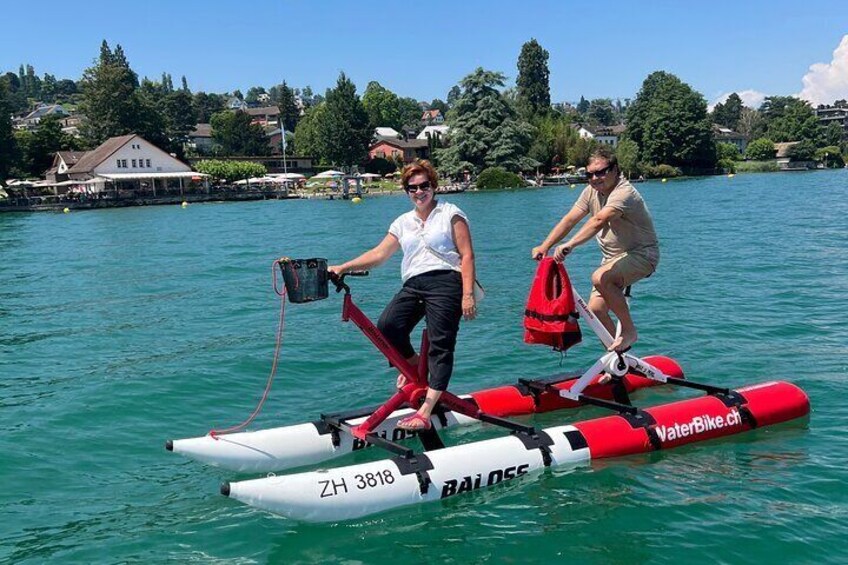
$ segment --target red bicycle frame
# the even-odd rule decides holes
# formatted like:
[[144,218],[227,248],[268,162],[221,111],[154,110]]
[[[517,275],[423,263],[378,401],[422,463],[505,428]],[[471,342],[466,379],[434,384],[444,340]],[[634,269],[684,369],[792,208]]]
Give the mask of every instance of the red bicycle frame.
[[[333,281],[338,290],[345,290],[342,313],[342,321],[352,321],[387,359],[395,367],[407,378],[407,384],[402,387],[358,426],[351,429],[351,433],[356,437],[363,440],[392,413],[406,405],[418,409],[426,393],[428,385],[427,353],[430,347],[426,329],[423,331],[420,352],[420,361],[416,369],[385,337],[364,313],[353,302],[349,288],[339,277]],[[448,409],[479,420],[482,414],[474,403],[460,398],[445,390],[438,401]]]

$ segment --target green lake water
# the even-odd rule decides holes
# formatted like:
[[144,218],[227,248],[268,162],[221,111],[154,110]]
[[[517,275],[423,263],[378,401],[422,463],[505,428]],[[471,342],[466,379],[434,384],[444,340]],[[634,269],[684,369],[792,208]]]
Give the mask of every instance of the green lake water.
[[[555,470],[436,503],[413,506],[355,521],[321,525],[297,523],[255,510],[217,494],[221,480],[248,478],[181,458],[164,450],[164,439],[196,436],[244,420],[260,398],[272,359],[280,303],[271,288],[271,263],[279,255],[344,260],[380,241],[392,219],[410,207],[404,196],[373,198],[356,205],[346,201],[275,201],[136,208],[82,212],[0,215],[0,563],[309,563],[313,562],[564,563],[846,563],[848,523],[846,384],[848,377],[848,170],[709,178],[638,184],[653,214],[663,253],[658,273],[635,286],[633,312],[641,335],[635,354],[667,354],[679,360],[689,378],[732,387],[774,379],[794,381],[809,394],[813,410],[808,421],[568,471]],[[464,392],[589,366],[602,352],[589,336],[563,360],[546,348],[522,344],[523,306],[535,266],[528,253],[576,199],[579,189],[553,188],[446,196],[470,215],[479,275],[488,292],[477,321],[462,323],[452,390]],[[340,297],[288,308],[279,375],[269,402],[251,429],[311,421],[321,413],[377,404],[389,394],[395,376],[355,327],[339,322]],[[353,280],[357,302],[374,320],[399,284],[399,255],[366,279]],[[584,297],[600,254],[592,241],[569,258],[569,272]],[[664,387],[633,395],[640,405],[666,403],[698,394]],[[544,427],[603,415],[594,407],[528,419]],[[500,431],[472,426],[445,434],[449,444],[491,437]],[[337,465],[383,456],[371,451],[331,463]]]

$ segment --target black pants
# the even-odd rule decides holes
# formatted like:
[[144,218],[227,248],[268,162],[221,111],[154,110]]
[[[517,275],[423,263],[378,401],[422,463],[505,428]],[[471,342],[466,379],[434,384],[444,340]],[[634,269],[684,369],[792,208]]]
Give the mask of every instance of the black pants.
[[378,322],[378,328],[401,354],[407,358],[414,355],[415,351],[410,341],[411,332],[421,319],[425,317],[430,344],[428,357],[429,381],[430,388],[441,391],[446,390],[452,373],[456,340],[462,313],[462,279],[460,273],[452,270],[429,271],[408,279],[400,290],[385,308]]

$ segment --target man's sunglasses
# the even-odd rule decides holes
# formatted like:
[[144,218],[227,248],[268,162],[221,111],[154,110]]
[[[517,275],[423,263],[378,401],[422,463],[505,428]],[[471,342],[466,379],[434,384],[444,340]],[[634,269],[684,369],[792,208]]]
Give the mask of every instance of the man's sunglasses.
[[413,193],[420,189],[425,192],[431,190],[431,184],[428,180],[424,182],[417,185],[409,184],[404,187],[407,193]]
[[613,165],[609,165],[602,169],[595,171],[587,171],[586,174],[589,179],[596,178],[601,178],[605,176],[613,167]]

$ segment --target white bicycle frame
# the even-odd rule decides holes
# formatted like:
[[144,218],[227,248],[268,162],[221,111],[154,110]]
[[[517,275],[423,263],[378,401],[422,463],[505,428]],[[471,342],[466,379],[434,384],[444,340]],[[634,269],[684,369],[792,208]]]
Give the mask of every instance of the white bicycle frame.
[[[578,402],[583,391],[594,379],[600,373],[607,373],[616,377],[622,377],[632,371],[638,372],[648,378],[665,384],[670,376],[636,356],[626,353],[608,352],[602,356],[569,389],[564,389],[559,392],[561,397]],[[577,310],[581,318],[586,321],[605,347],[608,348],[613,342],[613,338],[605,327],[589,309],[586,302],[572,286],[572,292]],[[621,326],[620,321],[617,325],[616,335],[620,334]]]

